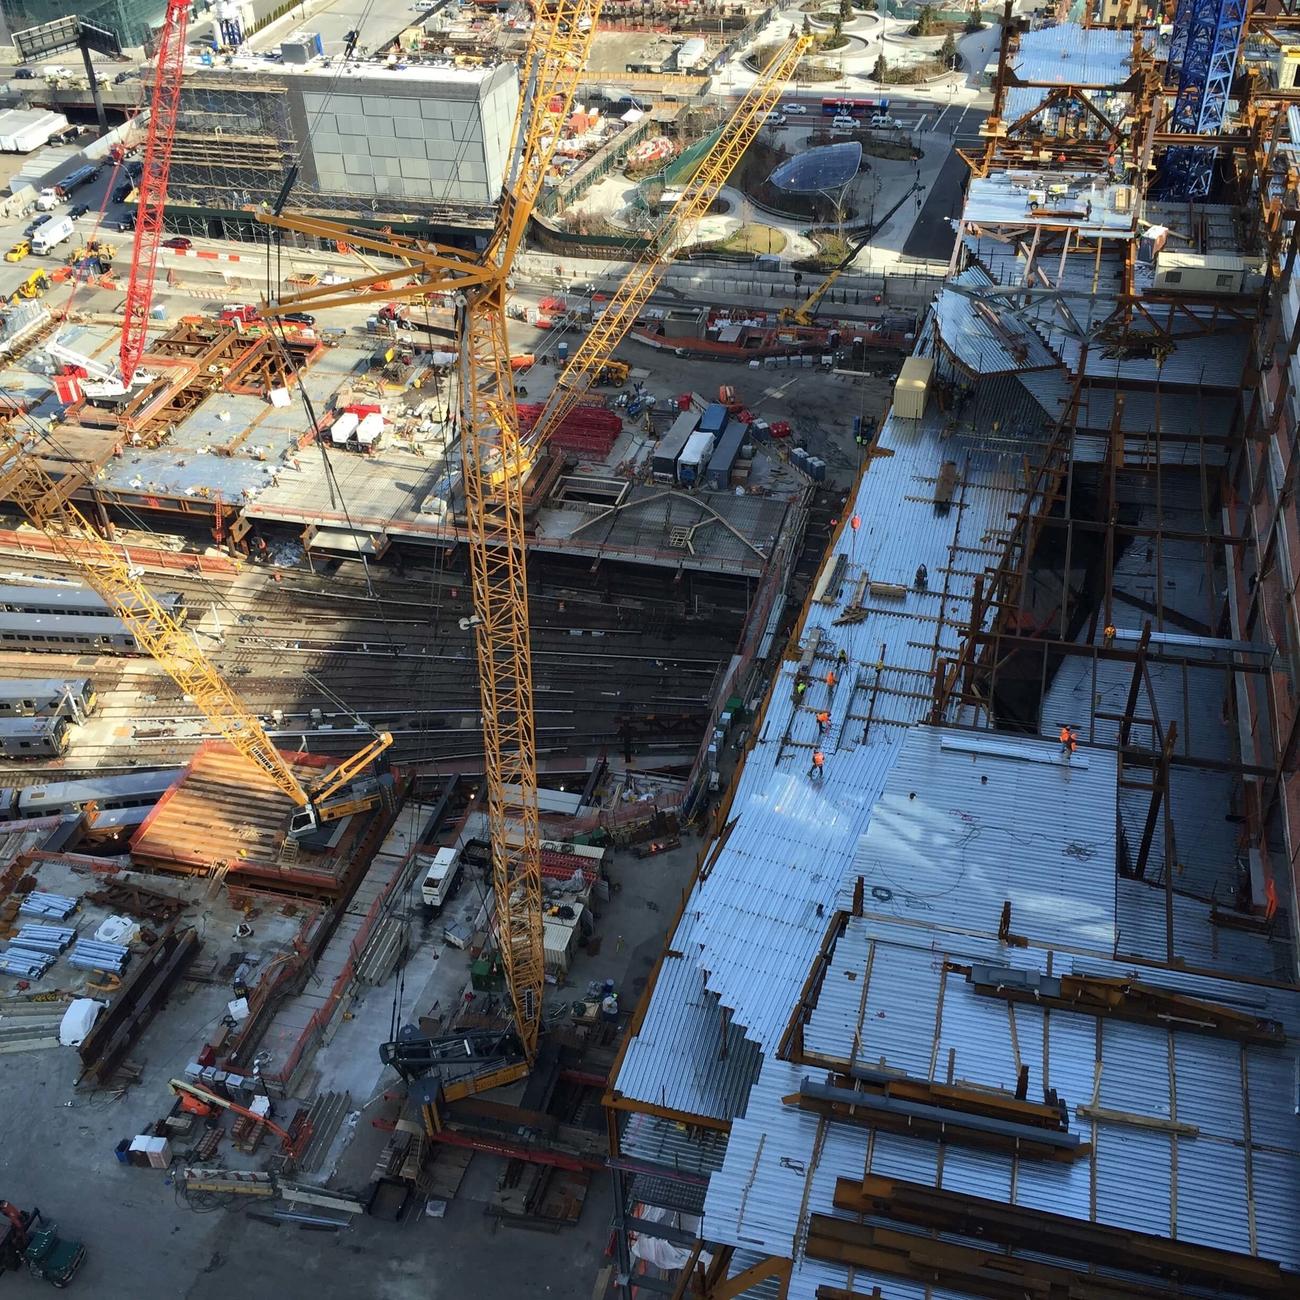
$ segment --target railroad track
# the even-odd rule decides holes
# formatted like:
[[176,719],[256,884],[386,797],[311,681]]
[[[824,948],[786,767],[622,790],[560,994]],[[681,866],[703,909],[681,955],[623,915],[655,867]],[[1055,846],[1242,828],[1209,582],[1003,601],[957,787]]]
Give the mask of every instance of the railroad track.
[[[247,704],[270,727],[273,712],[283,714],[273,729],[290,744],[303,734],[314,751],[347,754],[356,748],[356,720],[394,732],[395,761],[413,763],[481,760],[473,640],[458,624],[470,611],[467,587],[455,574],[413,573],[398,579],[317,578],[295,572],[291,585],[270,583],[255,569],[229,584],[215,584],[193,575],[171,575],[154,586],[184,594],[198,639]],[[540,754],[621,752],[629,725],[638,757],[686,753],[698,746],[714,690],[734,648],[742,617],[735,611],[714,611],[687,618],[664,602],[646,601],[631,610],[569,592],[534,597],[533,655],[537,693]],[[0,653],[0,675],[14,677],[91,676],[100,692],[100,706],[60,763],[0,765],[5,784],[19,785],[79,771],[184,762],[212,731],[206,721],[185,708],[169,678],[147,658]],[[57,562],[23,556],[0,581],[66,574]],[[356,716],[342,710],[334,697],[358,708]],[[330,730],[312,726],[314,709]]]

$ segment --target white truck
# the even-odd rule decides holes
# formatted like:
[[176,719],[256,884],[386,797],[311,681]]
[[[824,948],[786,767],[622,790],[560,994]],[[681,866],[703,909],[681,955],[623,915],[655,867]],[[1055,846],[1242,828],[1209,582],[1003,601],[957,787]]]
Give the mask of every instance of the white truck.
[[42,211],[51,211],[62,201],[61,197],[54,187],[45,187],[40,192],[36,201],[37,208]]
[[422,855],[420,861],[426,869],[421,888],[422,900],[426,908],[431,909],[432,915],[437,916],[448,901],[453,897],[460,882],[463,866],[460,850],[453,848],[440,848],[431,860]]
[[46,255],[55,247],[74,234],[74,226],[72,220],[65,215],[46,222],[31,237],[32,251],[39,255]]

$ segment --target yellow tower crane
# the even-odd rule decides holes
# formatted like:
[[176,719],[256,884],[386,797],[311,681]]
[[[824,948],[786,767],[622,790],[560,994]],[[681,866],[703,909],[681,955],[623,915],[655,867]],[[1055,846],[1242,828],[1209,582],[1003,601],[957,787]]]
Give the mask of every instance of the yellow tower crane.
[[75,472],[56,478],[41,465],[35,433],[24,435],[12,423],[0,421],[0,497],[14,501],[34,525],[50,539],[59,555],[107,602],[135,638],[230,743],[269,778],[297,807],[289,828],[293,835],[309,834],[317,825],[378,804],[381,792],[377,787],[365,790],[346,787],[393,742],[385,732],[311,788],[304,788],[256,719],[234,693],[202,651],[190,632],[153,597],[119,550],[102,538],[70,499],[85,481]]
[[[477,659],[483,718],[485,778],[499,949],[525,1062],[530,1065],[537,1050],[544,976],[536,761],[526,573],[523,491],[528,454],[520,439],[507,329],[507,283],[589,51],[600,0],[545,0],[534,8],[535,24],[521,70],[521,92],[500,211],[485,252],[478,254],[401,237],[377,238],[340,223],[305,217],[259,213],[262,223],[387,255],[406,265],[338,285],[313,287],[266,306],[269,318],[291,311],[452,293],[458,305],[460,440]],[[695,179],[656,237],[653,256],[639,263],[607,311],[612,323],[580,348],[568,370],[589,384],[651,293],[682,224],[703,215],[758,130],[809,42],[800,37],[789,42],[769,65],[697,170]]]

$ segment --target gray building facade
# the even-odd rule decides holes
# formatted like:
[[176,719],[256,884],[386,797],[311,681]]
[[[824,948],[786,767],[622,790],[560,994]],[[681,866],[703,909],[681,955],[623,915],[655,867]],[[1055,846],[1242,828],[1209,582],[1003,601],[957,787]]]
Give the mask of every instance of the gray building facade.
[[511,64],[477,70],[415,66],[390,70],[379,64],[351,64],[344,73],[325,62],[296,68],[249,60],[228,66],[191,68],[185,77],[169,187],[173,201],[223,209],[256,207],[274,201],[293,162],[300,166],[289,208],[393,218],[488,218],[500,192],[518,93],[516,68]]

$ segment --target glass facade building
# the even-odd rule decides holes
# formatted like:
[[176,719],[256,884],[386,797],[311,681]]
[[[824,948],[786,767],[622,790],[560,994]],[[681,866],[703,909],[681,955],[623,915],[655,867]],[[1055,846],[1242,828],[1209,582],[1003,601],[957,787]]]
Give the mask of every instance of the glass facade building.
[[88,23],[113,32],[125,47],[143,45],[150,31],[160,25],[166,8],[166,0],[79,0],[72,6],[65,0],[0,0],[0,10],[3,14],[4,24],[10,33],[67,16],[70,8]]

